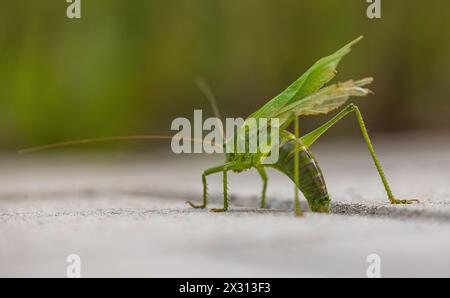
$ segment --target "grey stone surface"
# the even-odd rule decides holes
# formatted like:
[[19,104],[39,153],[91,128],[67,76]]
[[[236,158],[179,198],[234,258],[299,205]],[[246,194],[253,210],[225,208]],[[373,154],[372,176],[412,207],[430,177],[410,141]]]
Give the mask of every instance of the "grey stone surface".
[[[333,202],[331,215],[306,213],[305,218],[296,218],[292,213],[292,183],[277,172],[269,171],[269,198],[271,210],[257,209],[261,185],[258,175],[252,171],[237,175],[229,175],[232,211],[225,214],[214,214],[204,210],[192,210],[183,203],[187,200],[200,200],[201,190],[200,175],[203,169],[220,163],[221,157],[201,156],[175,156],[166,151],[156,154],[77,155],[55,152],[25,156],[3,156],[0,163],[0,276],[65,276],[67,254],[81,255],[83,277],[113,276],[174,277],[239,277],[366,276],[367,255],[375,253],[381,256],[382,275],[386,277],[450,276],[450,144],[447,133],[438,135],[414,134],[375,137],[375,145],[393,189],[399,198],[420,198],[420,205],[392,206],[388,204],[381,184],[363,142],[356,137],[344,140],[320,141],[313,149],[323,169]],[[212,206],[220,206],[221,183],[220,175],[209,179]]]

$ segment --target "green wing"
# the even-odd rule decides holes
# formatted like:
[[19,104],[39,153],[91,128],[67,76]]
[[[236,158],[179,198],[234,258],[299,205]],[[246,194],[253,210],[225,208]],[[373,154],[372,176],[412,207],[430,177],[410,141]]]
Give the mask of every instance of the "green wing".
[[[335,76],[337,67],[342,58],[351,51],[351,47],[363,38],[359,37],[333,54],[319,60],[296,81],[280,94],[268,102],[264,106],[248,117],[243,126],[238,130],[237,137],[244,140],[248,137],[245,128],[251,118],[257,120],[261,118],[269,119],[274,118],[279,119],[280,129],[283,130],[291,123],[295,116],[306,115],[314,115],[327,113],[339,107],[345,103],[350,96],[364,96],[370,93],[370,90],[362,87],[372,82],[372,77],[357,81],[348,81],[321,88]],[[253,132],[248,135],[252,137]]]
[[248,117],[251,118],[257,119],[262,118],[272,118],[280,113],[281,110],[286,106],[292,104],[313,93],[321,88],[335,76],[337,67],[342,58],[350,52],[353,45],[360,41],[363,37],[361,36],[348,44],[333,54],[319,60],[298,79],[280,94],[271,100],[253,114]]
[[340,107],[347,101],[350,96],[365,96],[372,92],[363,86],[370,84],[373,80],[372,78],[366,78],[358,81],[349,81],[332,85],[324,88],[310,95],[303,98],[302,100],[289,104],[281,109],[274,117],[279,118],[281,123],[285,121],[293,114],[297,116],[304,115],[310,115],[325,114]]

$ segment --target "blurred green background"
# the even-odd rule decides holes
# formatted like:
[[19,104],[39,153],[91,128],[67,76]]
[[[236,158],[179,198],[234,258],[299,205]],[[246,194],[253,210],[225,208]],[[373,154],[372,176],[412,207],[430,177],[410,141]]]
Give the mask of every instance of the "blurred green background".
[[[366,35],[364,39],[342,63],[337,80],[356,79],[372,75],[376,80],[372,87],[376,95],[354,101],[361,106],[371,132],[393,132],[411,130],[448,130],[450,126],[450,0],[399,0],[382,2],[382,20],[369,20],[366,15],[367,2],[361,0],[82,0],[82,19],[72,20],[66,17],[67,2],[63,0],[0,0],[0,147],[8,150],[51,142],[89,137],[170,132],[171,120],[180,116],[192,118],[194,109],[203,108],[205,116],[212,115],[208,104],[193,82],[200,75],[207,80],[217,97],[222,114],[228,117],[245,117],[286,87],[319,58],[331,53],[359,35]],[[339,136],[358,132],[356,122],[348,120],[334,128],[332,135]],[[321,116],[303,120],[303,128],[308,131],[329,117]]]

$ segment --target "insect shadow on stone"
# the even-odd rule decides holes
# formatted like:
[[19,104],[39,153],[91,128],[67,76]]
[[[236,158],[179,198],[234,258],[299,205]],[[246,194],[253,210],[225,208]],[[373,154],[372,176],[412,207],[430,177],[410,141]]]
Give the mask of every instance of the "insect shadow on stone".
[[[361,40],[361,36],[329,56],[323,58],[319,60],[285,90],[248,117],[247,119],[278,119],[280,126],[280,142],[273,142],[272,146],[278,146],[279,157],[276,162],[267,164],[263,161],[268,158],[268,153],[259,151],[255,153],[246,152],[242,153],[228,153],[224,164],[205,170],[202,175],[203,193],[203,200],[199,205],[190,201],[186,202],[193,208],[208,208],[207,177],[214,174],[223,173],[223,207],[210,210],[214,212],[226,212],[229,208],[227,175],[230,171],[238,173],[255,167],[263,182],[260,208],[266,208],[266,195],[268,179],[265,168],[270,167],[283,173],[291,179],[295,185],[294,199],[295,203],[295,215],[304,215],[300,207],[299,190],[303,193],[312,212],[328,213],[330,209],[330,196],[328,192],[323,174],[316,159],[310,150],[311,145],[340,120],[351,113],[355,115],[362,134],[386,192],[389,201],[393,204],[411,204],[419,200],[400,200],[394,197],[368,134],[361,112],[357,106],[350,103],[326,123],[309,133],[300,137],[299,128],[299,117],[326,114],[343,106],[351,96],[357,97],[366,96],[372,92],[365,87],[372,82],[373,78],[366,78],[359,80],[351,80],[341,83],[325,86],[337,73],[336,69],[343,57],[350,53],[352,46]],[[65,142],[47,145],[22,150],[18,153],[28,153],[52,148],[99,142],[136,139],[174,139],[171,135],[137,135],[131,136],[108,137]],[[211,103],[215,116],[220,118],[216,102],[212,93],[204,81],[196,82]],[[205,142],[202,140],[188,138],[182,139],[194,142]],[[286,129],[294,123],[294,133],[290,132]],[[225,143],[229,142],[234,137],[230,137]]]

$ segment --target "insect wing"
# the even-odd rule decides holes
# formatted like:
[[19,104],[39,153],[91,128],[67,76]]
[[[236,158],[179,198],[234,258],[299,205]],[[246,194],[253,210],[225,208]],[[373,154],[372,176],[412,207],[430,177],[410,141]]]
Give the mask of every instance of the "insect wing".
[[310,115],[325,114],[340,107],[347,101],[350,96],[365,96],[372,92],[363,86],[370,84],[373,80],[372,78],[366,78],[358,81],[349,81],[332,85],[322,89],[306,97],[302,100],[291,104],[281,109],[279,114],[275,116],[283,120],[293,114],[297,116],[304,115]]
[[318,90],[333,78],[336,74],[336,69],[341,59],[351,51],[351,47],[362,39],[364,37],[361,36],[331,55],[323,58],[318,61],[297,80],[293,83],[285,90],[251,115],[248,117],[257,119],[262,118],[270,118],[278,115],[283,108],[288,105],[299,101]]

